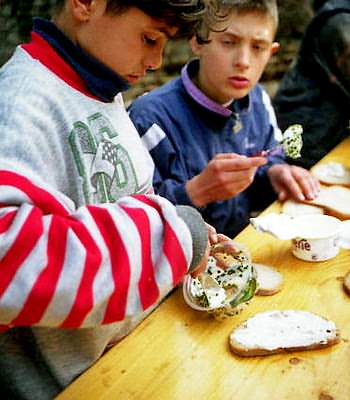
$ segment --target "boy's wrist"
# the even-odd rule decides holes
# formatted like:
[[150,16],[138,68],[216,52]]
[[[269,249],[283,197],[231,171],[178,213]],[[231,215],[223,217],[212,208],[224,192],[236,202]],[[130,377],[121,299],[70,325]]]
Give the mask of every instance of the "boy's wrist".
[[186,192],[193,205],[198,209],[203,209],[206,207],[207,203],[201,194],[197,189],[195,178],[193,178],[187,182],[185,186]]

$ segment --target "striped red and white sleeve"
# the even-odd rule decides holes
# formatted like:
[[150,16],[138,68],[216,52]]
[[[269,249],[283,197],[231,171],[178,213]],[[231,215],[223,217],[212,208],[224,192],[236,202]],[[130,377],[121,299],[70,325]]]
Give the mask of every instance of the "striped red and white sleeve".
[[0,176],[0,322],[3,327],[28,326],[32,325],[71,328],[94,326],[120,321],[126,317],[140,313],[158,301],[163,292],[177,285],[185,274],[192,259],[192,238],[186,223],[177,215],[175,207],[164,198],[154,195],[140,195],[123,197],[115,204],[92,205],[75,208],[71,200],[63,194],[37,185],[27,178],[14,172],[2,170]]

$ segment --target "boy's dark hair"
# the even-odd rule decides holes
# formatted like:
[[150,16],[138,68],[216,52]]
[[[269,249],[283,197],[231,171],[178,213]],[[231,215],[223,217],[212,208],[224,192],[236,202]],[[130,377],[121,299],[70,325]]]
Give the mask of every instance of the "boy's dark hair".
[[274,22],[275,28],[277,31],[278,23],[278,8],[276,0],[221,0],[221,6],[225,13],[225,15],[233,11],[240,13],[253,12],[259,12],[264,13],[270,15]]
[[[107,0],[106,13],[120,14],[132,7],[136,7],[148,15],[164,22],[168,25],[178,27],[177,37],[190,37],[196,35],[204,41],[207,37],[211,24],[222,18],[217,12],[218,8],[218,2],[214,0]],[[62,8],[66,0],[56,0],[55,12],[59,12]]]

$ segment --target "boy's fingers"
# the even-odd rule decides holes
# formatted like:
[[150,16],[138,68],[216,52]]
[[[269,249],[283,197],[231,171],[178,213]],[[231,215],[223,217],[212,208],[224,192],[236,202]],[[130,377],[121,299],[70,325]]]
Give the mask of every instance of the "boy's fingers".
[[218,241],[218,236],[215,228],[209,224],[207,223],[206,223],[208,230],[208,235],[209,243],[212,244],[216,244]]
[[195,269],[189,274],[194,278],[196,278],[200,273],[204,272],[207,266],[209,254],[210,254],[210,244],[208,240],[208,243],[205,254],[200,262]]
[[283,190],[282,190],[278,193],[278,197],[279,201],[284,202],[282,201],[286,200],[287,196],[286,192]]
[[231,159],[242,158],[246,158],[246,156],[235,153],[219,153],[215,155],[215,159]]
[[219,242],[230,241],[231,239],[227,236],[223,234],[219,233],[221,234],[217,234],[218,243]]
[[320,189],[320,187],[319,183],[316,178],[312,176],[310,172],[303,169],[304,168],[296,167],[292,167],[292,175],[296,181],[296,182],[299,186],[299,188],[302,192],[306,199],[311,200],[315,198],[318,194]]
[[317,193],[318,192],[314,189],[313,182],[313,181],[307,177],[302,177],[298,182],[305,196],[308,200],[311,200],[316,197]]
[[292,180],[289,185],[289,190],[293,198],[300,201],[304,201],[305,200],[305,196],[301,186],[294,180]]
[[238,158],[223,158],[219,160],[221,169],[223,170],[230,171],[247,170],[252,168],[256,168],[260,166],[264,165],[267,163],[267,159],[263,157],[247,157],[245,158],[242,157]]

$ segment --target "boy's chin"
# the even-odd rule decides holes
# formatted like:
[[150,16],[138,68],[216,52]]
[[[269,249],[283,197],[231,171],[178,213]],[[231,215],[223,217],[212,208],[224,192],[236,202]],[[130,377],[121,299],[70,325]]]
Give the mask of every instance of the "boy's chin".
[[232,99],[237,100],[241,99],[247,96],[248,95],[250,90],[248,89],[243,89],[239,90],[235,90],[234,94],[233,92],[232,95]]
[[232,97],[226,97],[222,99],[219,103],[223,105],[224,106],[228,106],[233,102],[236,100],[239,100],[245,97],[248,93],[247,94],[236,96],[236,95]]

